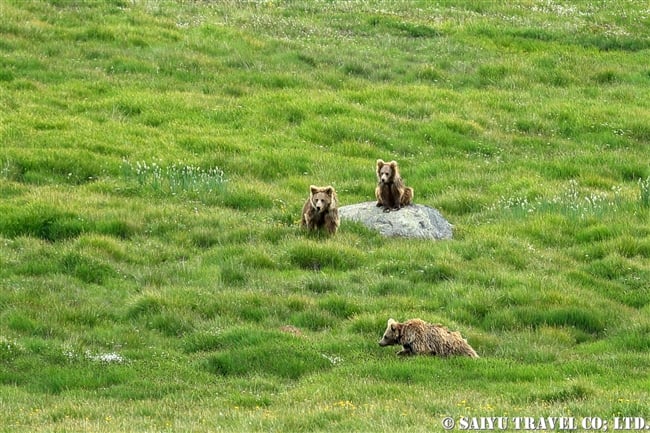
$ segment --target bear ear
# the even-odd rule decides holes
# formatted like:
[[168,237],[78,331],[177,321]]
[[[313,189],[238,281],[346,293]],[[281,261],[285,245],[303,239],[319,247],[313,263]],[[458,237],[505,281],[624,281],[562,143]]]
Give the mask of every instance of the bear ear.
[[393,168],[397,167],[397,162],[393,160],[394,161],[392,161],[388,164]]
[[393,328],[396,323],[397,323],[394,319],[390,318],[389,317],[387,324],[388,327],[391,327],[391,329],[395,329]]
[[382,159],[378,159],[376,163],[377,167],[377,168],[381,168],[385,163]]
[[318,187],[314,185],[310,185],[310,191],[312,194],[316,194],[317,193],[319,189]]
[[324,188],[324,192],[331,196],[334,192],[334,188],[332,186],[328,186]]

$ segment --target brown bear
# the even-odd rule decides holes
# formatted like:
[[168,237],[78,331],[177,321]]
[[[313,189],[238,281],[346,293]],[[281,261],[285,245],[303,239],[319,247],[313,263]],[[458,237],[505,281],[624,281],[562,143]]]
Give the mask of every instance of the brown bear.
[[390,212],[391,209],[398,210],[404,206],[412,204],[413,196],[413,188],[405,186],[404,182],[400,175],[397,162],[393,161],[387,163],[379,158],[376,163],[376,171],[378,182],[375,192],[377,200],[377,207],[383,207],[384,212]]
[[335,189],[331,186],[321,187],[310,185],[310,196],[305,203],[302,210],[301,226],[305,227],[309,230],[317,230],[324,227],[330,235],[336,233],[340,223],[338,211],[338,204]]
[[388,321],[387,327],[382,339],[379,342],[379,346],[402,345],[403,349],[396,354],[403,356],[421,354],[435,355],[444,357],[452,355],[461,355],[478,358],[477,354],[474,350],[461,335],[460,333],[450,331],[441,325],[435,325],[427,323],[419,319],[412,319],[400,324],[391,318]]

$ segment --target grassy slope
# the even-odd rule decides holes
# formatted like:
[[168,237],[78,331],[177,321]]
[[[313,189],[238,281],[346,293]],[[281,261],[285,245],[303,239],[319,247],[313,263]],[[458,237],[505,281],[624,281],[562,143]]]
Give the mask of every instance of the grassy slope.
[[[0,384],[1,424],[6,431],[195,431],[199,430],[254,431],[437,431],[442,416],[640,416],[646,412],[650,339],[650,251],[647,194],[650,82],[647,4],[634,1],[576,4],[529,1],[500,3],[296,2],[222,3],[7,1],[0,4],[0,140]],[[439,208],[455,226],[455,241],[437,243],[383,238],[346,222],[334,240],[299,232],[299,212],[310,184],[333,184],[343,204],[372,200],[376,158],[397,159],[419,202]],[[395,359],[393,350],[376,346],[388,316],[403,319],[416,316],[461,330],[483,359]],[[286,324],[300,329],[300,336],[281,332]],[[214,168],[222,169],[227,182],[221,184]]]

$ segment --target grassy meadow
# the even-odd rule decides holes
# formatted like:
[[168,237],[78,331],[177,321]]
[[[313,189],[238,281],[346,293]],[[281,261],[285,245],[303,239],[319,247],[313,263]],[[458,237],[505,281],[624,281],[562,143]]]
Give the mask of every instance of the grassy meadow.
[[[650,57],[650,8],[646,1],[326,1],[0,0],[0,432],[196,432],[200,431],[439,432],[444,416],[559,416],[612,418],[650,416]],[[300,212],[310,184],[335,186],[341,205],[373,200],[375,159],[397,160],[417,202],[437,208],[454,226],[454,240],[439,242],[385,238],[357,224],[343,222],[335,238],[300,231]],[[396,358],[397,349],[377,346],[389,317],[401,320],[418,317],[462,332],[481,359]]]

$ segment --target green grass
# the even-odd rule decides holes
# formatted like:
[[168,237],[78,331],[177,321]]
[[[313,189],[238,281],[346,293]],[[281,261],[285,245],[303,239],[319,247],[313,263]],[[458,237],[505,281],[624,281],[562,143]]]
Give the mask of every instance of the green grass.
[[[514,416],[637,417],[647,413],[650,334],[650,166],[648,161],[650,80],[650,20],[645,2],[463,1],[233,2],[72,1],[7,0],[0,4],[0,382],[1,431],[323,431],[440,431],[445,416]],[[374,199],[374,161],[396,159],[418,203],[436,207],[454,226],[454,240],[441,242],[385,238],[355,223],[344,221],[334,238],[299,230],[300,212],[310,184],[335,186],[341,206]],[[462,331],[481,359],[396,358],[394,350],[377,345],[389,316],[399,320],[417,317]]]

